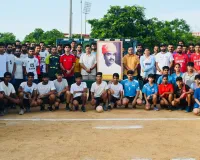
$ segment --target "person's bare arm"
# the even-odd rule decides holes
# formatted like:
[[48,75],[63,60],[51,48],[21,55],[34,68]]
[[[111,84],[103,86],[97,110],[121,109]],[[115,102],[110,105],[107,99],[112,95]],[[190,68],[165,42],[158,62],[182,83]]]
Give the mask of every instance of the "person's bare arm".
[[173,62],[175,61],[171,61],[170,64],[169,68],[172,68],[173,66]]
[[160,72],[162,73],[162,70],[159,68],[158,63],[157,61],[156,63],[156,69]]
[[91,99],[94,99],[94,92],[91,92]]
[[46,64],[46,73],[48,73],[49,69],[49,64]]
[[61,62],[60,64],[60,68],[64,71],[66,71]]
[[89,69],[94,70],[92,69],[96,68],[97,64],[95,64]]
[[200,105],[200,101],[199,100],[195,98],[195,102],[199,105]]
[[16,63],[14,63],[13,68],[12,76],[14,77],[16,70]]

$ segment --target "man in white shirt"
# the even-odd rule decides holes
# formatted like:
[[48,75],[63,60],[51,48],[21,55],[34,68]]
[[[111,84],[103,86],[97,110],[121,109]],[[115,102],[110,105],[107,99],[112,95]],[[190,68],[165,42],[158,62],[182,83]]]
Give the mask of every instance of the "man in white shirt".
[[40,42],[41,50],[39,54],[40,56],[40,60],[41,74],[44,73],[46,73],[46,63],[45,62],[46,58],[49,54],[50,53],[45,50],[45,46],[44,42]]
[[96,65],[97,61],[96,60],[96,56],[93,54],[91,54],[91,49],[90,45],[86,45],[85,48],[86,53],[81,55],[79,62],[82,68],[81,71],[81,73],[83,80],[93,80],[95,79],[96,71]]
[[21,53],[21,49],[18,47],[17,47],[14,53],[15,56],[14,61],[14,66],[13,70],[14,78],[14,82],[15,90],[18,90],[19,86],[23,81],[24,77],[23,76],[23,61],[20,57]]
[[30,112],[30,108],[32,107],[36,107],[37,105],[37,100],[36,102],[37,94],[37,86],[34,82],[33,84],[34,77],[34,73],[30,72],[27,75],[28,80],[27,82],[23,82],[21,83],[19,88],[18,90],[19,98],[22,100],[23,104],[22,106],[19,114],[22,115],[24,114],[24,108],[26,108],[26,112]]
[[53,81],[54,83],[54,85],[56,89],[56,96],[57,98],[55,104],[55,110],[59,110],[59,106],[61,102],[64,102],[66,98],[66,110],[69,111],[71,110],[69,106],[70,100],[70,95],[69,88],[67,80],[63,78],[63,76],[61,72],[58,72],[56,76],[57,76],[57,79]]
[[122,72],[121,66],[118,65],[115,60],[116,59],[116,55],[120,55],[121,57],[121,54],[117,54],[117,49],[114,43],[112,42],[108,42],[110,43],[103,44],[102,47],[102,51],[103,57],[102,62],[100,59],[98,67],[100,73],[101,72],[105,75],[109,75],[114,73],[118,73],[119,75],[123,73]]
[[37,87],[38,92],[37,103],[40,107],[41,106],[40,110],[43,111],[45,110],[45,106],[43,105],[48,104],[49,104],[48,110],[51,111],[53,111],[53,108],[52,107],[56,100],[56,94],[55,96],[56,89],[54,85],[53,81],[49,81],[49,78],[47,73],[43,73],[42,80],[43,81],[39,83]]
[[108,103],[109,101],[108,109],[111,109],[112,107],[115,108],[118,106],[121,106],[122,105],[123,93],[123,88],[122,84],[119,83],[119,75],[118,73],[114,73],[113,75],[113,79],[112,83],[109,83],[108,86]]
[[4,73],[7,72],[7,57],[5,53],[5,44],[1,43],[0,44],[0,65],[1,63],[0,72],[0,81],[3,81]]
[[101,72],[97,72],[96,77],[96,82],[93,83],[91,89],[91,105],[94,106],[95,106],[95,108],[99,105],[101,104],[99,103],[103,103],[103,110],[106,111],[107,111],[107,105],[106,107],[107,97],[107,92],[108,86],[106,82],[104,81],[102,81],[102,74]]
[[163,44],[163,42],[160,46],[161,52],[160,52],[155,56],[156,64],[156,70],[157,68],[156,76],[156,80],[163,74],[163,70],[161,69],[165,66],[167,66],[171,69],[173,67],[173,63],[174,59],[172,54],[170,52],[166,52],[166,44]]
[[17,104],[21,106],[22,106],[22,102],[20,100],[16,95],[16,94],[15,90],[13,86],[10,82],[12,76],[11,73],[7,72],[5,73],[4,74],[4,81],[0,82],[0,116],[3,116],[7,111],[9,106],[14,105],[12,104]]
[[13,72],[14,65],[14,61],[15,57],[13,53],[11,52],[13,52],[13,48],[12,44],[7,44],[6,49],[7,63],[7,71],[11,73],[13,78],[14,75]]
[[70,93],[71,93],[73,97],[73,101],[72,101],[74,108],[75,106],[75,111],[79,110],[79,105],[82,104],[81,110],[83,111],[81,112],[86,112],[85,103],[86,105],[87,97],[87,84],[84,82],[82,82],[82,76],[79,72],[79,74],[77,73],[75,77],[75,79],[76,83],[72,84],[71,88],[70,89]]
[[28,50],[26,44],[23,44],[21,49],[21,53],[20,58],[23,60],[28,57]]
[[37,85],[38,81],[37,68],[39,65],[38,59],[34,57],[33,52],[34,54],[34,48],[30,47],[28,51],[28,56],[24,61],[23,66],[24,74],[27,75],[27,73],[32,72],[34,73],[34,83],[36,83]]

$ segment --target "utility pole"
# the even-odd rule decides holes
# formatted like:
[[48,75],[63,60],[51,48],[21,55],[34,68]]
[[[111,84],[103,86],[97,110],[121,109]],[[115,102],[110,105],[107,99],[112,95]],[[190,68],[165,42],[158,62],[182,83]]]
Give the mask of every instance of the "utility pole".
[[83,13],[82,8],[82,0],[80,1],[81,5],[81,44],[82,42],[82,37],[83,39],[82,32],[82,11]]

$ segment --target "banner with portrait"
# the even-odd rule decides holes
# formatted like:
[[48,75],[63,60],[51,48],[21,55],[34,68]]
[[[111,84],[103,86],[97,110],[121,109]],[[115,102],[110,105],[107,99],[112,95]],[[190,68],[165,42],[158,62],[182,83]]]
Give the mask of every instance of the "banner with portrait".
[[122,55],[122,41],[98,41],[97,44],[97,71],[103,73],[103,79],[106,80],[111,80],[114,72],[119,74],[119,79],[122,79],[123,77],[123,72]]

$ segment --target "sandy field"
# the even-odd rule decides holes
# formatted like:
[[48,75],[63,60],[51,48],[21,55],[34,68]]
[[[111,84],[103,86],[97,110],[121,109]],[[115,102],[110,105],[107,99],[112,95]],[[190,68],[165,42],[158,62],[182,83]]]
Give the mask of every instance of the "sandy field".
[[28,113],[21,116],[17,114],[17,112],[12,110],[5,116],[0,118],[0,160],[151,160],[169,160],[177,158],[192,158],[198,160],[200,160],[200,117],[195,116],[191,113],[185,113],[182,111],[175,111],[171,112],[164,110],[158,112],[154,111],[146,111],[142,109],[115,109],[108,112],[98,113],[91,109],[85,113],[79,112],[66,112],[63,105],[59,111],[49,112],[39,112],[39,108],[34,108],[31,113]]

